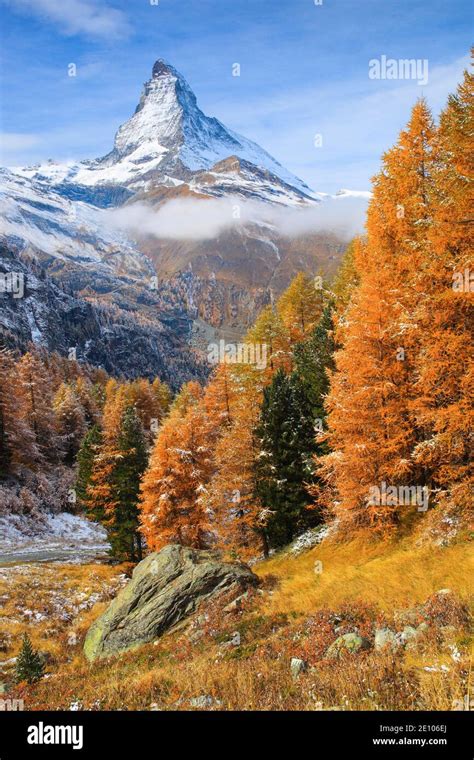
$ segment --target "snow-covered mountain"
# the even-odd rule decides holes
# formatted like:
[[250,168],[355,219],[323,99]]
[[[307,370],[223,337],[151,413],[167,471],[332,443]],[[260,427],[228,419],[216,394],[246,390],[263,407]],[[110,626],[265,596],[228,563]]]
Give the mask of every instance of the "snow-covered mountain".
[[[186,183],[195,194],[203,190],[200,174],[210,172],[222,176],[222,162],[230,158],[239,159],[241,167],[245,167],[244,175],[228,172],[222,193],[228,192],[248,194],[250,181],[252,197],[288,204],[303,204],[316,200],[317,196],[304,182],[292,174],[257,144],[224,126],[218,119],[206,116],[200,109],[195,95],[182,75],[172,66],[161,59],[154,64],[150,80],[146,82],[134,115],[117,130],[112,151],[102,158],[76,163],[61,164],[51,161],[31,167],[16,167],[11,170],[24,177],[55,186],[58,191],[74,198],[82,197],[98,205],[116,205],[128,197],[125,191],[150,190],[157,186],[176,187]],[[125,192],[103,193],[110,186],[120,187]],[[204,185],[212,184],[206,175]]]
[[[0,244],[4,259],[0,273],[11,267],[11,259],[17,258],[29,286],[25,300],[11,303],[3,292],[0,296],[0,337],[22,349],[30,339],[61,352],[71,343],[72,313],[96,327],[92,331],[79,330],[78,343],[86,360],[107,365],[109,346],[114,345],[111,371],[149,373],[167,363],[177,382],[201,372],[188,349],[196,330],[208,337],[216,331],[234,336],[244,333],[264,304],[280,293],[298,271],[333,273],[347,241],[332,230],[306,231],[295,237],[282,235],[260,212],[261,208],[273,210],[272,220],[283,211],[311,213],[333,199],[325,193],[314,192],[257,144],[203,113],[189,84],[173,66],[160,59],[155,63],[133,115],[117,131],[112,149],[105,157],[77,162],[59,163],[52,160],[33,166],[0,170]],[[134,203],[147,206],[151,216],[170,201],[194,199],[198,205],[215,199],[252,201],[252,220],[202,240],[147,234],[116,223],[118,214]],[[132,343],[147,345],[141,366],[129,356]],[[31,266],[42,268],[54,285],[43,288]],[[360,193],[345,190],[338,195],[337,207]],[[56,330],[50,310],[59,309],[61,330]],[[22,327],[15,335],[14,320],[21,321]],[[149,282],[157,278],[156,290],[150,291]]]

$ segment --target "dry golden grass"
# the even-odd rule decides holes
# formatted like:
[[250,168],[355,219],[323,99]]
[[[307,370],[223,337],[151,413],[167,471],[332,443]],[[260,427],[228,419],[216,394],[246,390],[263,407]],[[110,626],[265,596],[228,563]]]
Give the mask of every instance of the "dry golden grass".
[[205,708],[216,710],[322,710],[334,709],[357,710],[395,709],[408,710],[451,710],[456,701],[462,701],[469,692],[469,677],[464,663],[450,664],[448,671],[427,672],[423,670],[425,661],[431,665],[438,656],[434,651],[423,660],[400,654],[370,652],[338,662],[322,661],[295,682],[291,676],[288,656],[268,658],[257,657],[221,659],[217,645],[209,646],[183,661],[177,655],[179,643],[168,639],[166,649],[149,645],[124,656],[90,666],[78,655],[57,674],[22,693],[28,709],[47,709],[68,708],[73,702],[83,709],[193,710],[193,699],[205,695],[210,701]]
[[[461,543],[442,548],[431,545],[417,546],[410,537],[400,541],[372,543],[361,538],[344,544],[327,541],[299,557],[293,557],[283,553],[271,559],[257,568],[260,577],[275,576],[279,583],[269,604],[271,610],[305,612],[325,606],[333,607],[349,600],[359,600],[377,605],[383,610],[391,610],[397,607],[409,607],[424,600],[434,592],[443,588],[450,588],[464,601],[473,595],[472,579],[474,575],[474,555],[472,543]],[[314,571],[316,561],[323,563],[320,575]]]

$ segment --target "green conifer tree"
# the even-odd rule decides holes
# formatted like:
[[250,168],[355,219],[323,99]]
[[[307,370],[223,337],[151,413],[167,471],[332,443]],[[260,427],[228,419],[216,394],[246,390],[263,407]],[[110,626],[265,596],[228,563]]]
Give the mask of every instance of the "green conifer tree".
[[296,367],[295,371],[304,384],[312,409],[313,416],[316,421],[320,420],[324,426],[326,414],[324,407],[324,400],[329,390],[330,382],[328,372],[334,369],[333,353],[335,348],[334,343],[332,318],[333,306],[329,303],[325,308],[320,320],[307,340],[300,343],[295,346],[294,354]]
[[44,674],[44,665],[38,652],[33,647],[30,639],[27,633],[23,634],[23,644],[17,659],[15,669],[16,680],[18,683],[25,681],[30,684],[40,680]]
[[140,479],[146,469],[148,457],[145,435],[142,424],[134,407],[130,406],[125,409],[122,418],[116,448],[113,470],[110,477],[111,481],[112,507],[106,515],[105,522],[113,555],[118,558],[126,558],[132,561],[140,561],[142,557],[141,535],[138,530],[139,524],[139,516],[138,507]]
[[[88,498],[87,489],[91,482],[94,460],[100,448],[102,441],[102,435],[99,425],[93,425],[86,434],[83,440],[77,456],[77,460],[78,468],[76,482],[76,494],[81,506],[88,508]],[[95,513],[92,508],[90,511],[91,516],[100,521],[104,515]]]
[[259,451],[255,464],[255,494],[267,514],[266,523],[266,537],[270,546],[282,546],[290,542],[299,529],[307,525],[311,514],[308,509],[311,502],[308,489],[313,477],[315,442],[312,411],[305,385],[297,374],[287,375],[279,369],[269,386],[265,389],[259,424],[255,431]]

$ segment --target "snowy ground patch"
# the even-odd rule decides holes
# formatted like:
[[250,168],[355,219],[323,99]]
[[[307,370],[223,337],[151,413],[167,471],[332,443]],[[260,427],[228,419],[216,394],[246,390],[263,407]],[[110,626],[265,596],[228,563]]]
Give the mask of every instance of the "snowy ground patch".
[[298,536],[292,543],[289,548],[289,552],[293,555],[297,556],[305,551],[309,550],[323,541],[323,539],[327,537],[329,530],[328,526],[320,526],[308,530]]
[[23,515],[9,515],[0,517],[0,563],[6,563],[22,561],[41,561],[58,559],[83,561],[89,558],[105,555],[109,547],[103,527],[80,516],[67,513],[43,514],[40,520]]

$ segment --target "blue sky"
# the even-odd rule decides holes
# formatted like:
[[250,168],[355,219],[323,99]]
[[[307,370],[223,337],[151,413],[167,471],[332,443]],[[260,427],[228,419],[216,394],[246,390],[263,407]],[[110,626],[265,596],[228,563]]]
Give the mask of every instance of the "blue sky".
[[[144,81],[149,78],[153,61],[163,56],[186,77],[204,111],[257,142],[317,191],[333,192],[340,188],[368,189],[383,151],[393,143],[409,116],[411,105],[423,93],[437,115],[466,68],[472,36],[472,4],[470,0],[323,0],[320,6],[313,0],[157,0],[77,0],[0,0],[1,34],[1,99],[2,165],[29,164],[51,157],[59,160],[97,157],[111,150],[115,129],[133,113]],[[412,80],[373,80],[368,77],[369,60],[382,57],[428,59],[430,83],[422,87]],[[77,77],[68,77],[69,63],[77,64]],[[232,64],[240,63],[241,77],[232,77]],[[322,135],[322,147],[315,147],[315,135]]]

